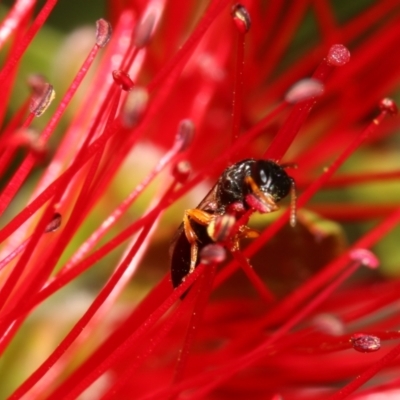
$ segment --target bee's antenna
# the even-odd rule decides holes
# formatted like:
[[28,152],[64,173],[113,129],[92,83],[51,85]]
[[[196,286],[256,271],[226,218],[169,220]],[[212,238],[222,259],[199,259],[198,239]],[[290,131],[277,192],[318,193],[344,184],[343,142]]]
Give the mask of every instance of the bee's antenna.
[[291,185],[290,194],[291,198],[290,205],[290,217],[289,221],[291,226],[294,227],[296,226],[296,219],[297,221],[296,213],[297,195],[296,190],[296,186],[295,182],[293,178],[291,178]]

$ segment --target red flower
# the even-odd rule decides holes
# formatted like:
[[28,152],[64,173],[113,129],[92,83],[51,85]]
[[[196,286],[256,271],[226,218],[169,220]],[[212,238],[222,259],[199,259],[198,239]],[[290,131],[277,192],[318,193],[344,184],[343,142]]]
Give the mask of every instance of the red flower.
[[[399,81],[400,59],[395,53],[400,39],[400,6],[393,0],[380,1],[349,16],[338,2],[249,2],[234,6],[227,0],[168,2],[162,0],[109,2],[110,22],[100,19],[88,56],[64,93],[37,74],[29,80],[31,92],[9,119],[4,118],[15,86],[17,68],[31,41],[57,2],[49,0],[32,20],[34,1],[17,1],[0,25],[0,45],[10,44],[0,75],[3,93],[0,111],[2,122],[0,169],[4,176],[0,210],[5,217],[0,234],[0,351],[4,356],[3,377],[18,376],[1,391],[11,398],[77,399],[84,391],[86,398],[119,399],[216,398],[287,399],[366,398],[371,394],[394,394],[398,385],[398,244],[395,232],[400,218],[398,202],[398,158],[395,134],[398,122],[394,100]],[[193,239],[199,250],[199,263],[175,290],[170,282],[168,246],[187,208],[192,210],[229,164],[249,158],[274,160],[296,181],[297,197],[283,213],[275,212],[277,198],[263,192],[253,178],[244,181],[251,193],[231,205],[199,207],[208,213],[189,214],[182,236],[196,217],[205,224],[202,240]],[[62,66],[76,59],[74,52],[86,34],[79,33],[63,51]],[[243,228],[254,209],[267,214],[254,213],[250,225],[260,231],[260,236],[235,248],[236,238],[257,236],[256,231]],[[37,136],[30,128],[43,113],[48,120]],[[61,135],[54,151],[48,144],[56,130]],[[185,205],[177,201],[202,183]],[[73,117],[61,119],[68,109]],[[83,93],[75,92],[88,81]]]

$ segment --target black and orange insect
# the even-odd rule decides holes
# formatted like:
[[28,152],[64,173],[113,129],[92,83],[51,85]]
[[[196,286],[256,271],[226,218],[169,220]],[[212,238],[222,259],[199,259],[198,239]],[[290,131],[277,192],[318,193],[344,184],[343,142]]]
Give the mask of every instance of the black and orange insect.
[[[294,180],[285,171],[285,166],[279,165],[275,162],[270,160],[245,159],[236,163],[224,170],[214,187],[195,209],[189,209],[185,211],[183,220],[170,247],[171,265],[171,278],[173,286],[177,288],[187,275],[193,272],[199,261],[199,251],[205,246],[219,240],[213,234],[213,229],[211,229],[217,218],[229,214],[234,216],[236,221],[251,208],[264,214],[278,210],[277,203],[291,192],[294,194]],[[245,225],[240,227],[232,242],[234,246],[238,246],[239,239],[254,237],[256,232]],[[292,213],[292,224],[294,221],[294,213]]]

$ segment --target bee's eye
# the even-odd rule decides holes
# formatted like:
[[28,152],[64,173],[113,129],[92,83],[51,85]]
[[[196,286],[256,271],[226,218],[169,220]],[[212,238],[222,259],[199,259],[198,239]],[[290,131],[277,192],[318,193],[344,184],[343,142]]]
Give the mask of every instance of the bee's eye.
[[259,169],[258,173],[259,173],[260,184],[265,184],[267,181],[267,177],[266,173],[264,169]]
[[266,170],[262,165],[254,164],[253,169],[252,167],[251,175],[252,177],[259,186],[263,186],[267,185],[268,187],[271,183],[271,180],[270,171]]

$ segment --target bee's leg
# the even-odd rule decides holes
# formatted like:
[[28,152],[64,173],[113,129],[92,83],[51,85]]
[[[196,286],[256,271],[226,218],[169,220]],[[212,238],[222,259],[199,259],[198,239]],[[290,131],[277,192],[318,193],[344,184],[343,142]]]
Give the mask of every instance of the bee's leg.
[[245,225],[242,225],[239,229],[238,233],[235,236],[232,241],[231,250],[232,251],[238,251],[240,248],[240,240],[243,239],[251,239],[256,238],[259,236],[259,232]]
[[247,176],[245,179],[245,183],[248,185],[252,192],[251,194],[246,197],[246,201],[249,206],[255,210],[261,213],[267,213],[275,211],[279,209],[279,208],[272,196],[266,193],[262,192],[257,184],[251,176]]
[[195,268],[198,256],[198,246],[199,240],[191,225],[190,220],[192,220],[201,225],[207,226],[213,219],[214,217],[213,215],[205,211],[197,209],[189,209],[184,212],[183,223],[184,231],[187,239],[191,246],[191,254],[189,274],[193,272]]
[[198,246],[197,242],[195,242],[191,244],[191,250],[190,248],[191,253],[190,266],[188,274],[191,274],[194,270],[195,269],[198,256]]

